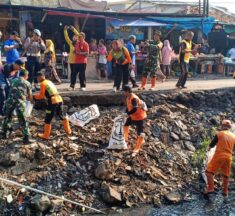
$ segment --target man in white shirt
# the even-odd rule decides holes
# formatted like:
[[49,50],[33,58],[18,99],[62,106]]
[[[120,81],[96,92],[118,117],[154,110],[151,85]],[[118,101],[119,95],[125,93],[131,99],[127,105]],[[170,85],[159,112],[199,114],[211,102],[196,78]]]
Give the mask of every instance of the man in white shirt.
[[228,52],[229,57],[234,61],[235,61],[235,48],[231,48]]

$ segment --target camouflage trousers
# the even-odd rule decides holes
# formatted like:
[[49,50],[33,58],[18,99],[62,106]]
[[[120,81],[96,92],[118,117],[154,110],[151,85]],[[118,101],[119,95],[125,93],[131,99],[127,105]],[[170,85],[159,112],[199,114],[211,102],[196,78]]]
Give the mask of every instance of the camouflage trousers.
[[151,78],[155,78],[156,77],[162,80],[166,78],[164,74],[162,72],[160,68],[160,65],[158,61],[154,58],[155,59],[151,58],[147,58],[144,64],[144,69],[142,75],[142,76],[147,78],[149,74]]
[[4,111],[5,115],[3,123],[3,131],[6,132],[11,129],[11,124],[12,116],[15,109],[17,114],[17,115],[19,123],[23,130],[22,131],[24,136],[28,136],[30,135],[28,122],[27,121],[25,115],[26,104],[25,101],[21,101],[7,100],[4,108],[5,112]]

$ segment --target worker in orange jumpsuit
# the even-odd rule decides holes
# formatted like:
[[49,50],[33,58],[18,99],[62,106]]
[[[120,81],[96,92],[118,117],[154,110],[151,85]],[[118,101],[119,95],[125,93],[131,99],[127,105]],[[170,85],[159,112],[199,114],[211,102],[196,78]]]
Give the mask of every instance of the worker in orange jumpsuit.
[[128,141],[129,134],[129,130],[131,125],[136,125],[137,129],[137,134],[138,136],[136,145],[133,152],[138,153],[142,146],[145,141],[144,142],[145,135],[143,130],[144,128],[144,121],[147,116],[147,112],[146,114],[147,109],[145,104],[138,96],[133,93],[131,87],[127,86],[124,86],[123,90],[126,98],[126,104],[127,108],[126,111],[129,117],[128,117],[124,126],[124,136],[126,141]]
[[230,130],[232,126],[231,121],[227,120],[223,120],[222,123],[222,130],[216,134],[210,145],[210,149],[216,146],[216,150],[214,155],[212,159],[208,165],[206,172],[208,183],[207,189],[205,193],[205,198],[209,199],[211,194],[214,192],[214,176],[220,169],[222,176],[222,193],[226,200],[228,193],[228,189],[229,179],[232,161],[232,157],[234,149],[235,141],[235,134],[234,134],[228,130]]
[[51,122],[54,116],[57,114],[62,121],[65,132],[69,135],[71,134],[71,130],[70,126],[69,121],[65,115],[64,115],[62,107],[63,103],[62,97],[59,94],[57,90],[55,85],[50,81],[45,79],[45,77],[44,73],[40,72],[37,75],[37,79],[40,84],[40,91],[38,95],[34,96],[35,101],[36,100],[41,100],[45,98],[47,98],[48,102],[47,105],[45,121],[44,129],[44,133],[42,134],[37,134],[40,138],[48,140],[50,136],[51,130]]

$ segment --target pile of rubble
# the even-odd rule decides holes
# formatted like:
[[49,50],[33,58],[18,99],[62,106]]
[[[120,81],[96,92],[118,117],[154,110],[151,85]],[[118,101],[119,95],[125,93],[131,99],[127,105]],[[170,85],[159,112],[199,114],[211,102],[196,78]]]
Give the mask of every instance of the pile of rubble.
[[[216,100],[206,94],[213,94],[215,98],[221,96],[216,92],[200,92],[194,93],[177,94],[173,93],[144,95],[142,97],[150,107],[145,127],[146,141],[141,152],[133,158],[131,151],[136,143],[136,133],[134,129],[131,130],[128,146],[129,150],[112,151],[107,149],[114,118],[121,114],[123,108],[117,107],[108,108],[100,107],[101,116],[82,128],[74,127],[72,136],[68,140],[61,126],[53,121],[52,139],[47,142],[37,139],[35,135],[43,129],[43,120],[44,112],[38,110],[33,112],[33,116],[30,120],[31,132],[36,140],[34,144],[22,146],[21,141],[21,131],[17,129],[19,125],[14,125],[15,129],[10,139],[5,141],[1,140],[0,151],[0,176],[43,191],[70,199],[79,203],[99,209],[106,210],[112,206],[127,207],[137,206],[143,204],[154,204],[158,207],[163,202],[177,203],[186,199],[194,187],[193,182],[198,176],[198,169],[192,166],[191,162],[194,154],[201,146],[203,142],[210,134],[211,129],[218,126],[222,117],[234,119],[235,115],[234,109],[235,97],[231,96],[231,92],[225,92],[221,100]],[[45,212],[49,215],[67,215],[80,212],[90,211],[82,207],[45,196],[6,184],[2,182],[0,188],[1,199],[0,208],[1,215],[40,215]],[[65,107],[70,114],[82,108],[70,105]]]

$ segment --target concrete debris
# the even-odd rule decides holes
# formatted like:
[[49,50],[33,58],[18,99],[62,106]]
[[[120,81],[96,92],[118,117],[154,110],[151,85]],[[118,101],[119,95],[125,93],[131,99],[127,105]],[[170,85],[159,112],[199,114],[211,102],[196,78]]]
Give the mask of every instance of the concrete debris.
[[[66,136],[62,126],[57,121],[52,122],[51,140],[44,141],[37,138],[36,133],[43,131],[43,121],[44,111],[38,110],[33,111],[34,116],[29,119],[31,133],[36,142],[30,145],[22,145],[22,138],[19,132],[19,125],[13,122],[13,131],[9,140],[1,140],[0,151],[0,175],[18,182],[22,184],[60,196],[64,196],[69,199],[85,205],[100,209],[106,209],[107,207],[120,205],[130,207],[145,204],[160,206],[163,202],[172,203],[178,203],[184,200],[183,195],[186,189],[188,193],[195,187],[195,179],[198,179],[198,167],[193,167],[191,163],[195,154],[201,147],[204,141],[213,137],[213,132],[223,118],[235,119],[235,90],[226,91],[220,90],[189,93],[168,92],[161,94],[152,92],[144,95],[143,99],[148,99],[148,103],[151,107],[148,112],[148,117],[145,124],[146,141],[138,155],[132,158],[132,150],[136,142],[136,132],[134,128],[130,129],[128,144],[128,150],[106,150],[109,140],[114,118],[122,113],[120,107],[99,107],[101,116],[82,128],[72,127],[73,132],[69,140]],[[13,215],[27,215],[25,210],[44,212],[48,215],[78,215],[87,209],[80,209],[71,204],[55,200],[27,191],[20,191],[16,188],[3,184],[0,193],[1,197],[6,198],[10,193],[13,199],[7,198],[1,202],[12,201],[6,205],[0,206],[0,215],[7,210]],[[69,111],[77,111],[84,108],[73,105],[74,98],[67,97],[65,101]],[[112,99],[114,95],[107,96],[102,98],[105,103],[114,103]],[[122,96],[118,94],[116,100],[121,101]]]

